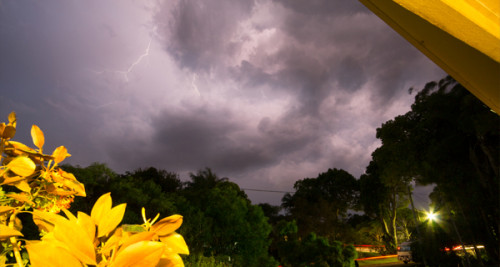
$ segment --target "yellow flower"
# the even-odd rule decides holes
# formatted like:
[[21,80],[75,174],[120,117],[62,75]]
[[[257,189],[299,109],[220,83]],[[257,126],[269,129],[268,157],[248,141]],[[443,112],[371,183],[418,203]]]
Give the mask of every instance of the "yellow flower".
[[[85,264],[103,267],[113,267],[152,266],[175,267],[184,266],[180,254],[189,254],[188,248],[182,236],[175,232],[182,223],[182,216],[174,215],[167,217],[153,224],[146,220],[143,212],[144,224],[130,227],[118,227],[124,215],[126,204],[122,204],[112,207],[112,200],[109,192],[100,197],[95,204],[90,215],[80,212],[75,216],[67,210],[62,208],[67,218],[57,214],[35,210],[32,217],[41,230],[48,232],[41,241],[27,242],[26,247],[30,256],[32,266],[56,266],[72,266],[71,263],[79,263],[74,266]],[[60,255],[59,259],[53,255]]]

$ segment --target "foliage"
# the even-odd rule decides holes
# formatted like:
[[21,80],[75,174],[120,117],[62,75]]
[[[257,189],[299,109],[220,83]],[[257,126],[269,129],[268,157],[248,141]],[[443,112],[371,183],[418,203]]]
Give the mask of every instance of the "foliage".
[[63,208],[69,207],[75,195],[85,196],[85,190],[84,185],[77,181],[73,174],[64,171],[57,165],[70,155],[65,147],[61,146],[55,149],[51,155],[42,153],[45,140],[44,135],[38,126],[33,125],[31,129],[31,136],[37,149],[31,148],[21,143],[11,140],[15,136],[17,121],[16,115],[13,111],[8,117],[8,124],[0,123],[0,158],[1,162],[0,171],[0,225],[1,229],[0,240],[3,246],[0,256],[0,263],[6,262],[8,254],[13,253],[16,261],[19,266],[25,263],[20,254],[21,244],[17,238],[24,235],[20,232],[22,227],[18,218],[18,214],[28,212],[33,210],[38,211],[58,212]]
[[365,174],[360,178],[361,186],[361,199],[366,213],[374,218],[378,218],[383,229],[386,246],[394,248],[398,240],[397,225],[411,227],[411,219],[400,220],[400,214],[407,205],[407,196],[410,190],[410,181],[425,185],[432,184],[437,185],[431,197],[436,208],[447,206],[447,212],[455,212],[456,216],[456,224],[465,241],[471,244],[485,244],[491,258],[498,258],[499,231],[498,226],[500,210],[499,206],[500,138],[500,117],[492,112],[464,88],[449,76],[438,82],[429,82],[416,96],[411,111],[385,123],[377,131],[377,136],[383,143],[372,155],[372,160]]
[[[44,135],[38,126],[33,125],[31,131],[33,142],[37,148],[33,149],[21,143],[10,140],[15,136],[17,120],[15,113],[11,113],[8,118],[9,122],[0,124],[0,242],[2,246],[0,253],[0,265],[11,264],[21,267],[28,263],[28,254],[31,266],[45,266],[50,262],[52,266],[85,266],[89,265],[106,266],[183,266],[182,260],[178,254],[189,254],[188,248],[182,236],[174,232],[182,223],[182,216],[174,215],[163,219],[155,223],[159,215],[153,221],[146,219],[144,209],[142,215],[144,223],[140,225],[125,225],[118,227],[124,215],[126,203],[112,208],[112,201],[109,193],[98,198],[90,215],[79,211],[76,217],[66,209],[76,196],[86,196],[85,186],[77,180],[74,175],[60,168],[59,164],[70,155],[65,147],[60,146],[50,155],[43,153]],[[22,226],[18,218],[20,214],[31,214],[34,222],[40,230],[42,237],[40,241],[22,240]],[[56,214],[62,210],[67,217]],[[23,247],[29,252],[21,255]],[[8,263],[14,259],[15,263]]]
[[362,244],[368,244],[375,245],[382,249],[384,244],[382,236],[383,232],[380,225],[377,221],[366,215],[359,215],[355,214],[350,216],[347,223],[350,227],[345,227],[349,232],[345,234],[346,238],[343,243]]
[[446,208],[447,211],[455,214],[457,228],[465,242],[472,244],[484,244],[490,258],[499,260],[499,241],[500,201],[499,197],[500,183],[500,118],[449,76],[437,82],[428,83],[425,87],[416,97],[411,111],[404,115],[411,124],[407,127],[408,137],[408,146],[419,150],[411,150],[412,156],[415,160],[413,168],[417,174],[417,181],[423,184],[435,183],[436,187],[431,197],[437,208]]
[[128,207],[124,216],[123,222],[127,224],[132,224],[141,223],[141,208],[145,207],[161,214],[171,215],[177,211],[175,203],[180,201],[177,192],[182,186],[180,180],[176,174],[157,169],[152,167],[147,169],[141,169],[121,175],[108,168],[105,164],[98,163],[94,163],[89,166],[84,168],[78,166],[64,165],[64,169],[73,173],[86,185],[87,195],[86,199],[77,198],[73,204],[71,210],[78,211],[90,212],[91,204],[95,202],[99,196],[110,191],[118,202],[126,202]]
[[271,228],[259,205],[252,205],[243,191],[235,184],[224,178],[220,178],[208,168],[191,175],[192,180],[181,194],[185,197],[183,202],[178,202],[178,208],[190,223],[183,228],[182,232],[190,246],[192,252],[206,256],[226,256],[228,261],[234,266],[263,266],[279,265],[268,255],[268,248],[270,244],[269,236]]
[[278,252],[280,261],[283,266],[314,266],[337,267],[347,267],[354,266],[354,261],[357,257],[357,253],[355,249],[352,245],[344,246],[338,241],[329,242],[328,238],[318,236],[314,233],[311,233],[304,238],[298,238],[298,228],[295,221],[288,222],[286,221],[280,221],[278,231],[280,235],[280,239],[278,242]]
[[259,203],[258,205],[262,210],[264,214],[268,219],[270,224],[274,225],[275,224],[282,219],[283,219],[284,216],[280,214],[281,208],[280,206],[275,206],[268,203]]
[[[141,206],[151,207],[163,214],[169,215],[175,213],[183,214],[185,221],[180,231],[189,245],[191,254],[185,258],[186,264],[202,261],[207,264],[212,264],[210,259],[215,259],[214,264],[227,264],[233,266],[279,266],[268,254],[270,226],[264,214],[259,206],[251,204],[246,195],[236,184],[231,182],[226,178],[220,178],[210,169],[201,170],[191,175],[191,182],[181,183],[176,174],[154,168],[140,169],[121,175],[114,172],[103,164],[95,163],[85,168],[66,165],[65,170],[70,170],[80,177],[82,181],[89,181],[87,198],[83,199],[77,199],[72,206],[90,212],[89,206],[85,199],[97,199],[92,193],[101,194],[109,191],[113,194],[113,199],[119,202],[127,202],[127,210],[124,216],[124,222],[128,224],[138,224],[136,218]],[[94,177],[98,177],[98,181],[92,181]]]
[[185,262],[186,266],[193,266],[214,267],[230,267],[232,266],[228,261],[227,257],[224,257],[224,259],[220,259],[223,257],[218,257],[212,256],[208,257],[204,256],[201,254],[191,254],[190,256],[186,258]]
[[407,149],[405,141],[406,136],[404,128],[405,122],[401,120],[401,116],[384,123],[381,127],[377,129],[377,136],[382,142],[382,146],[376,149],[372,154],[372,160],[369,164],[364,175],[360,176],[361,192],[360,200],[366,214],[379,221],[383,234],[383,239],[386,248],[389,253],[396,253],[396,248],[398,243],[407,239],[398,240],[398,220],[402,226],[406,226],[401,229],[406,231],[408,222],[400,219],[400,212],[405,210],[409,204],[410,183],[412,179],[412,174],[409,167],[411,159],[406,154]]
[[431,197],[437,209],[443,208],[446,212],[455,214],[457,229],[466,243],[473,244],[484,244],[490,258],[499,260],[499,231],[500,209],[499,205],[500,173],[500,117],[494,113],[466,90],[465,88],[450,77],[446,77],[438,82],[430,82],[416,96],[411,111],[399,117],[402,130],[400,135],[406,148],[405,156],[408,160],[408,171],[420,184],[435,184],[436,186]]
[[[410,182],[423,185],[434,184],[435,188],[430,197],[435,209],[447,214],[452,214],[456,234],[446,233],[448,238],[457,245],[460,238],[467,244],[485,244],[489,259],[499,259],[499,233],[498,224],[500,212],[499,204],[500,172],[500,117],[492,112],[462,86],[449,76],[437,82],[430,82],[416,95],[412,110],[385,123],[377,131],[377,136],[383,143],[372,155],[372,160],[365,174],[360,178],[361,188],[361,200],[366,214],[379,219],[383,230],[386,247],[393,247],[397,240],[397,227],[403,229],[413,227],[407,207],[406,197],[411,190]],[[399,235],[407,240],[409,234]],[[435,246],[433,251],[440,251]]]
[[442,220],[440,223],[430,222],[426,222],[422,223],[421,227],[421,239],[412,243],[411,245],[412,253],[412,257],[415,262],[423,262],[423,256],[425,256],[426,263],[430,266],[465,266],[459,256],[452,250],[446,252],[445,248],[453,248],[457,243],[453,240],[451,227],[450,223],[445,223]]
[[299,227],[299,234],[302,238],[306,236],[311,232],[315,232],[323,236],[336,240],[342,240],[345,229],[348,209],[357,209],[357,202],[359,194],[359,187],[355,178],[346,171],[337,169],[330,169],[326,172],[319,174],[317,178],[307,178],[297,181],[294,186],[296,192],[293,194],[287,193],[282,200],[282,206],[284,207],[291,219],[296,220]]

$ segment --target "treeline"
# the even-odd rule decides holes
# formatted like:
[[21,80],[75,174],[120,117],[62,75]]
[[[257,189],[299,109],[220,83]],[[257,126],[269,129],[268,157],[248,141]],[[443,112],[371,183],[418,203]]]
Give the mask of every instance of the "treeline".
[[140,169],[122,174],[117,174],[104,164],[96,163],[84,168],[68,165],[62,166],[65,170],[74,174],[86,186],[87,198],[76,198],[70,210],[88,212],[99,196],[110,191],[115,203],[127,203],[127,209],[123,220],[123,224],[142,224],[141,208],[146,206],[146,217],[153,218],[158,212],[163,216],[174,214],[183,214],[184,222],[179,232],[185,239],[191,253],[185,260],[187,265],[206,266],[211,262],[219,266],[291,266],[305,266],[312,263],[323,264],[317,266],[351,266],[356,256],[354,248],[325,236],[317,236],[309,227],[306,234],[299,233],[297,223],[288,216],[280,215],[279,208],[267,204],[253,205],[238,185],[225,178],[220,178],[208,168],[191,174],[189,182],[182,182],[177,174],[154,168]]
[[[295,193],[284,195],[280,207],[267,204],[253,205],[238,185],[225,178],[220,178],[209,168],[190,174],[190,181],[182,182],[177,174],[156,168],[140,169],[119,175],[104,164],[96,163],[84,168],[66,165],[65,169],[75,175],[86,187],[87,197],[75,199],[71,209],[89,212],[97,197],[110,191],[116,203],[128,203],[124,223],[130,224],[141,223],[140,208],[146,207],[147,217],[153,217],[159,212],[163,217],[176,213],[184,215],[184,223],[180,230],[192,253],[184,261],[195,266],[249,266],[294,266],[352,266],[357,255],[352,244],[369,244],[384,247],[382,253],[395,253],[399,243],[409,240],[417,240],[425,246],[415,247],[415,256],[421,256],[431,266],[449,266],[465,260],[471,265],[499,262],[499,216],[500,118],[451,78],[447,77],[441,81],[428,83],[416,96],[411,111],[385,123],[377,131],[377,136],[382,142],[382,146],[375,150],[364,175],[357,179],[344,170],[332,168],[314,178],[305,178],[294,183]],[[412,212],[411,198],[414,185],[436,185],[431,195],[432,209],[438,214],[439,222],[426,221],[421,211]],[[444,249],[461,243],[476,246],[476,257],[460,258]],[[477,245],[484,245],[485,251],[478,249]]]

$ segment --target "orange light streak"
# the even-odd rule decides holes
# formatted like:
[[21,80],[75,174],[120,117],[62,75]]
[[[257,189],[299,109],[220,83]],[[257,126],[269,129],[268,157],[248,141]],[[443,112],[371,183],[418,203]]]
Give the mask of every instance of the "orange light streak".
[[356,259],[357,261],[372,260],[378,259],[391,258],[397,257],[397,255],[386,255],[384,256],[378,256],[372,257],[362,258]]

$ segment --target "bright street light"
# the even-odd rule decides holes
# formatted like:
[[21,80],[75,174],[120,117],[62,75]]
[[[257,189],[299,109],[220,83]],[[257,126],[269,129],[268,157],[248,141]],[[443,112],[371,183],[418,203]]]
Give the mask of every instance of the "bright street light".
[[432,211],[431,211],[427,213],[427,219],[431,221],[433,221],[437,220],[437,214]]

